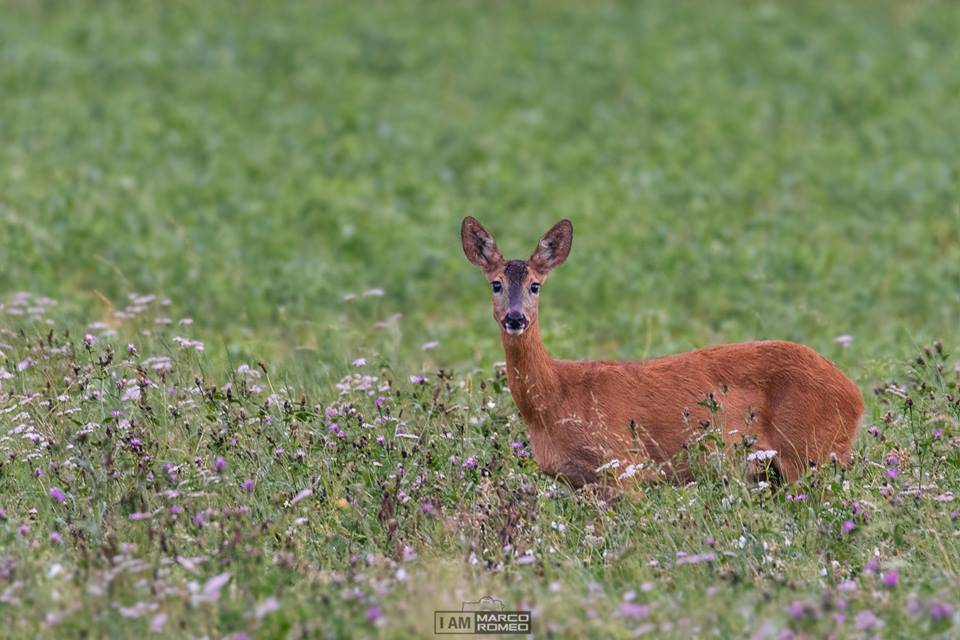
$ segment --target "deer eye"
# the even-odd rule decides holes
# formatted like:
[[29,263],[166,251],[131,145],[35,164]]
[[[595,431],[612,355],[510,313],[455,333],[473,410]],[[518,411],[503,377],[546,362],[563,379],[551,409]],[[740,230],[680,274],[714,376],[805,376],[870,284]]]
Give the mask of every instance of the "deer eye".
[[531,293],[535,295],[539,293],[541,285],[538,283],[532,283],[530,289]]
[[499,281],[495,281],[491,283],[493,292],[496,293],[500,293],[502,289],[502,285]]

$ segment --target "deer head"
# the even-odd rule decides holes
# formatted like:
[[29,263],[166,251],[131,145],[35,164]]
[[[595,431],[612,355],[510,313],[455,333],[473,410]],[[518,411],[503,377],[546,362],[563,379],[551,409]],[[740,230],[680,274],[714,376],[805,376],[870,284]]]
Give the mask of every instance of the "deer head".
[[505,334],[518,337],[530,326],[536,322],[540,289],[550,271],[564,262],[571,250],[573,229],[570,220],[561,220],[542,236],[534,252],[528,260],[504,260],[492,235],[474,217],[466,216],[461,225],[461,240],[465,255],[471,262],[482,270],[491,286],[493,299],[493,316]]

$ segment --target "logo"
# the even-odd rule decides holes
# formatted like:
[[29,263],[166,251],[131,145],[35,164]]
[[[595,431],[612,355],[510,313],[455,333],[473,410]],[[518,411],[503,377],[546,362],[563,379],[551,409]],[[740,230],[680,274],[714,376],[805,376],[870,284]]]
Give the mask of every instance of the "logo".
[[434,634],[439,635],[463,634],[482,635],[513,634],[531,634],[531,611],[505,610],[502,600],[487,596],[478,600],[462,602],[461,611],[434,611]]

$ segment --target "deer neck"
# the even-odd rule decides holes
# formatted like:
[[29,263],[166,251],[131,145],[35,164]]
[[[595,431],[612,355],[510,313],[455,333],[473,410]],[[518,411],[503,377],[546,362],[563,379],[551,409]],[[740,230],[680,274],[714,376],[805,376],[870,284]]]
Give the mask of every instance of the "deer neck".
[[502,331],[502,338],[506,359],[506,372],[512,396],[524,420],[531,429],[545,428],[549,423],[547,416],[549,408],[555,404],[559,382],[554,360],[548,354],[543,344],[536,320],[520,336],[511,336]]

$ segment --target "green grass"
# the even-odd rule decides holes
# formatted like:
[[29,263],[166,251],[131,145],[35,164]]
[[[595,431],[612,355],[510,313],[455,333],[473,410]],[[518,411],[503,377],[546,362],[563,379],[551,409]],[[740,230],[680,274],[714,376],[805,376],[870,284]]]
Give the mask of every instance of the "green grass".
[[[776,636],[786,627],[805,634],[867,635],[853,620],[866,610],[882,618],[884,637],[952,632],[922,609],[960,589],[956,502],[934,500],[958,488],[955,350],[960,348],[960,119],[955,108],[960,89],[960,6],[946,2],[753,3],[469,2],[436,3],[0,3],[0,344],[0,454],[0,612],[16,636],[142,633],[157,613],[167,613],[166,632],[181,635],[419,635],[432,630],[432,611],[490,594],[534,609],[537,635],[608,637],[646,630],[666,636]],[[708,467],[695,487],[650,487],[639,504],[609,503],[559,490],[509,449],[525,432],[491,365],[503,358],[485,284],[460,251],[458,222],[467,212],[484,222],[508,257],[527,257],[540,234],[562,216],[575,223],[574,251],[542,291],[541,323],[548,350],[562,358],[639,358],[753,338],[787,338],[808,344],[837,362],[859,385],[884,440],[862,433],[854,466],[843,479],[833,469],[789,492],[810,494],[806,502],[721,479]],[[46,324],[8,313],[16,290],[56,299]],[[340,395],[333,384],[357,370],[393,381],[389,391]],[[172,300],[121,322],[114,315],[135,291]],[[218,602],[203,602],[187,586],[227,571],[232,578]],[[936,337],[948,347],[941,372],[909,363]],[[324,409],[358,411],[332,448]],[[236,367],[266,363],[261,392],[244,391]],[[715,561],[676,566],[676,552],[699,553],[707,536],[715,539]],[[899,569],[901,583],[891,589],[863,567],[878,548],[883,572]],[[136,364],[159,354],[174,358],[167,384]],[[140,401],[123,398],[117,380],[153,379]],[[909,385],[914,409],[892,394],[872,394],[894,380]],[[630,590],[651,612],[632,619],[618,608]],[[258,621],[251,609],[273,594],[281,608]],[[835,598],[850,600],[846,623],[833,622]],[[178,334],[205,342],[202,354],[171,341]],[[117,609],[138,602],[157,608],[128,618]],[[899,455],[900,477],[887,478],[887,454]],[[397,438],[395,417],[421,439]],[[86,326],[99,320],[118,332],[114,338]],[[292,506],[283,503],[307,486],[314,494]],[[219,391],[192,394],[195,376]],[[153,326],[157,314],[193,325]],[[76,432],[91,421],[100,426],[82,443]],[[459,478],[459,465],[472,454],[479,464]],[[285,387],[291,404],[264,404]],[[79,342],[88,330],[99,337],[89,352]],[[128,520],[129,513],[162,510],[149,520]],[[63,504],[48,497],[51,485],[67,492]],[[373,406],[378,394],[388,398],[389,416]],[[223,475],[210,470],[218,454],[228,462]],[[376,625],[365,620],[374,605],[384,614]],[[917,500],[908,491],[918,482],[929,486]],[[48,543],[50,531],[62,532],[63,546]],[[172,558],[204,558],[187,567]],[[110,344],[115,358],[97,364]],[[407,379],[429,373],[424,387]]]

